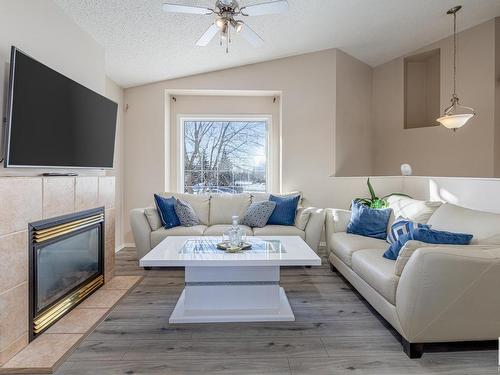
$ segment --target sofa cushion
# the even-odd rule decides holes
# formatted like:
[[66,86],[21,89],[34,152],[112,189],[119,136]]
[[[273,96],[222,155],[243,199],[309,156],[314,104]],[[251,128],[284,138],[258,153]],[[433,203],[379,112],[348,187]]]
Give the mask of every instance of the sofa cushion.
[[487,212],[469,209],[448,203],[445,203],[432,215],[428,222],[434,230],[438,230],[454,232],[460,232],[473,234],[472,244],[491,244],[491,238],[497,238],[500,233],[500,214],[496,214]]
[[276,205],[267,223],[271,225],[284,225],[293,226],[295,222],[296,213],[298,205],[300,199],[300,195],[281,197],[283,196],[276,196],[271,194],[269,200],[276,203]]
[[172,197],[165,197],[154,193],[154,198],[157,209],[163,226],[168,229],[174,227],[181,225],[179,218],[176,212],[176,199]]
[[[252,202],[267,201],[269,200],[271,193],[263,192],[252,192],[251,195]],[[293,192],[278,194],[274,194],[273,192],[273,195],[281,197],[286,197],[299,195],[300,197],[299,202],[299,206],[303,205],[302,204],[303,196],[302,197],[302,192],[298,191],[293,191]]]
[[155,231],[151,232],[150,236],[151,238],[151,246],[152,248],[156,246],[164,239],[169,236],[202,236],[207,227],[208,226],[202,225],[195,225],[197,226],[186,227],[180,226],[168,229],[166,229],[163,227]]
[[390,208],[386,209],[374,209],[354,200],[352,203],[352,209],[351,220],[347,227],[347,233],[356,234],[369,237],[381,239],[386,239],[389,220],[392,211]]
[[160,216],[156,207],[149,207],[144,209],[144,213],[152,231],[154,231],[162,227],[162,224]]
[[267,225],[262,228],[253,228],[254,236],[299,236],[303,239],[305,239],[305,232],[299,229],[294,226],[271,225]]
[[395,275],[395,262],[382,257],[384,250],[380,249],[372,249],[368,250],[360,250],[355,252],[352,256],[352,270],[388,301],[395,306],[396,300],[396,291],[399,280],[399,277]]
[[241,224],[246,225],[250,227],[257,227],[261,228],[265,226],[268,220],[276,206],[276,202],[266,201],[260,202],[254,202],[250,204],[240,221]]
[[295,227],[296,227],[301,230],[305,230],[306,227],[311,215],[311,211],[310,210],[306,210],[306,208],[300,207],[302,208],[298,208],[296,212],[295,223],[294,222]]
[[196,213],[202,225],[208,225],[209,221],[210,194],[198,194],[176,193],[169,193],[167,192],[160,195],[165,196],[173,196],[178,199],[184,200],[190,204]]
[[[207,227],[207,228],[204,232],[204,236],[221,236],[228,231],[228,229],[232,226],[229,224],[216,224],[218,225],[214,225]],[[245,234],[252,237],[253,233],[252,229],[248,226],[244,225],[239,225],[240,228],[244,230]]]
[[352,254],[357,251],[365,249],[378,249],[385,251],[388,246],[387,242],[384,240],[352,234],[344,232],[338,232],[332,234],[330,238],[331,247],[331,251],[347,265],[350,267],[352,266]]
[[393,218],[402,217],[423,224],[427,223],[432,214],[442,205],[442,202],[436,201],[426,201],[418,200],[403,196],[394,195],[387,198],[390,208],[392,208],[394,214]]
[[383,256],[388,259],[396,260],[402,247],[410,240],[414,240],[427,243],[438,244],[463,245],[468,245],[473,237],[471,234],[449,232],[445,231],[439,231],[428,228],[417,228],[412,231],[403,235],[387,249]]
[[192,226],[200,225],[200,221],[196,213],[192,207],[188,202],[178,199],[177,198],[175,205],[175,213],[176,213],[180,223],[183,226],[191,227]]
[[210,217],[209,221],[210,225],[223,224],[232,224],[232,216],[237,216],[242,217],[249,206],[251,202],[251,196],[249,193],[237,194],[212,194],[210,201]]
[[392,244],[397,241],[399,237],[412,231],[417,228],[430,228],[427,224],[418,223],[401,217],[398,217],[390,227],[387,233],[387,239],[386,239],[388,243]]

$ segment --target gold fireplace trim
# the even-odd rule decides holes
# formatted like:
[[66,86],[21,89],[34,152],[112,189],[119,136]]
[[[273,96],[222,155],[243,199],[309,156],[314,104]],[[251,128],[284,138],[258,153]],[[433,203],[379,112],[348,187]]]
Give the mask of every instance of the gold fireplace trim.
[[69,310],[84,299],[91,293],[102,285],[104,284],[104,276],[100,274],[100,276],[83,285],[64,299],[60,301],[43,313],[36,317],[33,321],[33,332],[37,334],[41,332]]
[[33,240],[36,244],[50,239],[58,237],[95,224],[104,221],[104,213],[96,215],[73,221],[46,229],[33,231]]

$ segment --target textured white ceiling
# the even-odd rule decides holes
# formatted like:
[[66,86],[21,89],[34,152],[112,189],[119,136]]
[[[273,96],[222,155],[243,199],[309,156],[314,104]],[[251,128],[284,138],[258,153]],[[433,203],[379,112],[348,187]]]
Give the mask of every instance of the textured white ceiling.
[[[189,75],[336,47],[373,66],[377,65],[450,35],[452,28],[452,18],[445,14],[446,10],[459,3],[465,7],[458,15],[459,31],[500,15],[500,0],[289,0],[290,8],[288,13],[275,16],[246,17],[245,21],[265,39],[265,46],[254,50],[242,37],[234,37],[229,55],[214,40],[206,47],[196,47],[195,42],[213,21],[212,16],[194,15],[166,14],[161,11],[162,0],[53,0],[78,24],[95,38],[106,50],[107,75],[125,88],[156,81]],[[212,7],[216,0],[168,0],[174,3]],[[262,2],[266,0],[240,0],[240,6]]]

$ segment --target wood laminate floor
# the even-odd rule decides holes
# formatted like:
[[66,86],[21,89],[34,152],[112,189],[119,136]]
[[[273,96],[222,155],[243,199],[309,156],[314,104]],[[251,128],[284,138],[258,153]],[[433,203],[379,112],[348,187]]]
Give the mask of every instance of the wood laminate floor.
[[480,350],[424,353],[423,358],[411,360],[403,353],[396,334],[338,274],[331,272],[326,261],[321,267],[305,268],[282,268],[281,279],[296,317],[296,322],[260,323],[191,324],[171,325],[167,321],[183,288],[184,271],[180,269],[155,269],[145,272],[137,266],[134,249],[124,249],[117,254],[115,267],[117,275],[144,275],[142,282],[116,306],[114,310],[65,362],[56,374],[63,375],[150,374],[225,374],[229,375],[252,374],[293,375],[318,374],[390,374],[395,375],[418,374],[498,374],[497,350]]

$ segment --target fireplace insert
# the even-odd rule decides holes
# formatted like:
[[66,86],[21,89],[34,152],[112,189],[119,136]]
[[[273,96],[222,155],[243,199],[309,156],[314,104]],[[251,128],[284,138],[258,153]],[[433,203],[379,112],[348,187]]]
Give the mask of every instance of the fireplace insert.
[[29,307],[30,341],[48,328],[101,286],[104,282],[103,272],[104,236],[104,207],[93,209],[35,222],[29,224],[29,271]]

